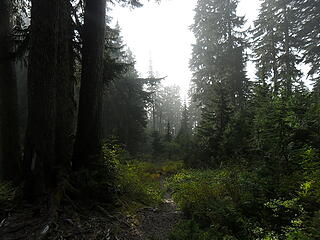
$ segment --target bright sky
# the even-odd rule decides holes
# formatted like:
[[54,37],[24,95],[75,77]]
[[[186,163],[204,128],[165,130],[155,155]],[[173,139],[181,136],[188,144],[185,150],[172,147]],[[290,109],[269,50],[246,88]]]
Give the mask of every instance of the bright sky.
[[[122,30],[122,34],[124,41],[134,54],[136,59],[136,67],[142,77],[146,76],[149,69],[149,62],[151,57],[154,72],[159,76],[168,76],[163,84],[170,85],[176,84],[180,86],[182,96],[186,96],[188,90],[191,77],[191,73],[189,69],[189,61],[191,57],[192,45],[195,41],[192,33],[188,28],[193,22],[194,10],[197,0],[162,0],[159,4],[154,0],[143,0],[144,5],[142,8],[134,9],[115,7],[111,13],[114,22],[118,22]],[[245,15],[248,20],[247,24],[251,25],[257,14],[259,6],[259,0],[240,0],[239,9],[239,14]],[[248,64],[248,75],[253,78],[254,72],[254,68],[252,64]]]

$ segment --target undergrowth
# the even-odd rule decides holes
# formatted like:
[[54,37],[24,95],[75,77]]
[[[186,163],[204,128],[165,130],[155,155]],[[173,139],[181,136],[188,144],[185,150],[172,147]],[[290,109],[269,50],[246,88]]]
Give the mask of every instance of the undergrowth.
[[105,195],[112,196],[112,205],[120,206],[120,211],[132,213],[142,206],[152,206],[160,204],[163,199],[163,190],[161,187],[162,182],[165,177],[178,171],[184,166],[182,162],[173,161],[153,162],[152,159],[145,159],[145,161],[138,160],[134,158],[126,151],[122,145],[118,144],[116,140],[112,139],[107,141],[106,141],[103,147],[103,160],[97,168],[97,174],[98,178],[90,178],[93,182],[88,186],[91,190],[93,189],[102,199],[106,199]]
[[14,199],[16,194],[16,188],[13,187],[12,184],[11,184],[7,182],[0,182],[0,216],[1,216],[6,213],[4,212],[11,209],[14,203]]
[[[319,208],[320,204],[319,171],[315,171],[313,164],[318,163],[318,158],[312,151],[307,150],[302,157],[302,165],[306,174],[298,179],[290,179],[292,187],[288,190],[286,195],[275,198],[270,197],[269,192],[270,186],[258,173],[258,169],[239,166],[210,170],[184,170],[176,174],[167,180],[166,185],[171,192],[175,201],[184,213],[185,218],[171,233],[170,240],[212,240],[216,239],[265,240],[305,240],[320,239],[320,213]],[[278,191],[283,192],[281,184]]]
[[183,171],[175,175],[167,181],[167,187],[172,193],[173,198],[189,220],[181,223],[173,232],[171,236],[171,240],[190,239],[185,237],[185,234],[192,235],[194,240],[201,239],[251,239],[250,229],[255,227],[250,220],[245,217],[245,211],[249,211],[251,206],[256,205],[257,199],[261,198],[262,194],[257,183],[252,178],[249,172],[239,171],[235,169],[226,169],[222,170],[193,170]]
[[119,164],[119,176],[117,181],[117,185],[119,193],[119,200],[126,209],[126,211],[131,211],[144,205],[152,205],[157,204],[161,202],[162,196],[159,179],[159,174],[151,163],[144,162],[140,162],[135,160],[132,160],[125,163]]
[[172,161],[157,163],[148,162],[135,160],[131,160],[119,165],[120,170],[119,173],[118,184],[120,197],[119,200],[127,207],[126,211],[133,211],[142,206],[143,205],[157,205],[161,203],[163,199],[164,190],[161,186],[164,178],[180,170],[183,166],[183,162],[176,162]]

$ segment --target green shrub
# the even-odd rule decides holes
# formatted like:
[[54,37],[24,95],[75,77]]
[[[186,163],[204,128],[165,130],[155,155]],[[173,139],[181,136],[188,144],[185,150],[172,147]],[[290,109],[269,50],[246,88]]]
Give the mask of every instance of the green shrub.
[[76,179],[75,186],[80,185],[85,195],[80,198],[94,203],[93,199],[96,200],[100,203],[114,203],[118,202],[120,206],[126,208],[130,211],[142,205],[156,204],[161,202],[161,193],[159,180],[160,176],[159,172],[160,168],[154,164],[149,162],[138,161],[131,158],[129,154],[124,150],[123,146],[119,145],[115,139],[110,139],[102,146],[103,157],[96,162],[91,164],[88,169],[84,169],[78,172],[75,178]]
[[167,162],[163,162],[160,166],[160,170],[162,174],[167,175],[171,175],[177,173],[183,169],[184,167],[184,163],[181,161],[165,161]]
[[[307,240],[320,239],[320,213],[319,209],[320,205],[320,184],[319,186],[320,178],[320,164],[318,152],[312,149],[306,148],[299,153],[300,159],[302,160],[300,164],[303,171],[297,171],[291,174],[291,179],[288,183],[282,181],[281,185],[287,193],[286,198],[282,197],[278,197],[277,199],[270,200],[265,203],[265,206],[271,210],[270,215],[278,226],[278,231],[274,232],[267,232],[264,240],[275,239],[298,240]],[[285,191],[279,191],[283,193]]]
[[204,232],[200,229],[198,224],[193,220],[186,220],[184,221],[183,221],[173,229],[174,230],[170,233],[169,240],[200,240],[201,238],[201,236]]
[[185,170],[173,176],[167,181],[167,185],[179,207],[183,210],[188,221],[180,223],[173,232],[171,239],[184,239],[192,231],[195,239],[242,239],[247,240],[251,239],[268,240],[303,240],[320,239],[320,155],[318,150],[307,148],[296,151],[293,161],[297,164],[292,171],[280,173],[269,171],[268,166],[261,165],[261,160],[247,167],[236,166],[213,170]]
[[126,202],[136,202],[141,203],[147,205],[161,202],[161,194],[159,182],[158,180],[159,176],[154,165],[150,163],[145,162],[133,161],[127,161],[129,162],[120,165],[119,171],[119,175],[117,185],[119,189],[120,199]]
[[[233,239],[234,236],[238,239],[255,239],[251,230],[256,226],[245,216],[245,210],[256,206],[256,202],[259,198],[260,190],[248,172],[234,168],[232,169],[198,171],[200,170],[183,171],[175,175],[167,182],[167,186],[172,192],[173,197],[188,218],[193,219],[199,224],[200,229],[205,230],[200,239]],[[212,238],[216,236],[223,236],[223,238]],[[203,238],[203,236],[208,236],[208,238]]]
[[213,229],[207,229],[203,230],[196,221],[192,220],[185,220],[175,227],[171,233],[170,232],[169,240],[235,240],[237,239],[229,235],[226,235],[222,232],[218,232]]
[[10,208],[12,204],[16,193],[16,189],[9,183],[5,182],[0,182],[0,211],[2,208],[2,210]]
[[119,174],[117,184],[119,191],[119,196],[121,201],[126,205],[130,207],[134,210],[142,204],[145,205],[152,205],[161,203],[162,201],[163,190],[161,188],[161,184],[165,176],[175,173],[183,167],[183,163],[174,161],[155,163],[135,160],[131,160],[119,165]]
[[78,198],[83,200],[94,204],[95,200],[100,203],[112,203],[117,199],[117,195],[118,191],[116,182],[118,178],[120,167],[120,162],[125,158],[126,154],[122,147],[113,139],[109,139],[111,140],[106,141],[102,147],[102,152],[103,154],[101,158],[97,159],[97,161],[92,161],[87,164],[87,168],[81,170],[77,172],[73,175],[73,180],[72,184],[74,187],[71,191],[76,194],[78,194],[77,188],[81,188],[82,196],[77,196]]

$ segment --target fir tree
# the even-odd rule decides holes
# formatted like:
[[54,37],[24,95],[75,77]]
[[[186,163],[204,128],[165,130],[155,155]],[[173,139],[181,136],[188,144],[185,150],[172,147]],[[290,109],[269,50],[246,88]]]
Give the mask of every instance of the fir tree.
[[195,99],[199,101],[203,108],[202,119],[199,128],[198,135],[205,143],[206,147],[209,151],[209,156],[221,157],[221,147],[223,136],[232,116],[244,108],[249,91],[249,83],[244,69],[246,60],[244,54],[246,46],[245,32],[241,30],[244,24],[244,18],[237,16],[236,12],[238,1],[234,0],[223,1],[219,0],[212,1],[206,0],[199,0],[196,9],[195,19],[192,28],[196,38],[196,43],[193,47],[193,53],[191,61],[191,69],[193,72],[193,82],[195,86]]
[[19,165],[21,155],[20,151],[18,117],[17,90],[17,81],[14,66],[14,59],[12,58],[13,52],[13,44],[12,33],[13,27],[11,24],[12,1],[8,0],[4,0],[0,2],[0,180],[13,181],[18,182],[16,180],[20,178],[19,173],[20,166]]
[[293,90],[294,84],[300,81],[301,73],[296,65],[302,61],[298,54],[298,41],[296,35],[297,30],[296,19],[293,8],[293,1],[277,0],[263,0],[258,18],[255,22],[255,28],[253,32],[254,48],[259,77],[264,79],[264,81],[271,81],[275,95],[281,94],[285,96],[290,96]]

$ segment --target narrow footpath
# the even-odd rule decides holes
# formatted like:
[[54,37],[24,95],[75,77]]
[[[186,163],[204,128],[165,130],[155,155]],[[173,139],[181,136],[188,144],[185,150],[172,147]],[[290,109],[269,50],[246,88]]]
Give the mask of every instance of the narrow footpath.
[[[156,207],[144,207],[137,211],[136,221],[135,226],[130,229],[130,233],[124,234],[128,236],[123,236],[118,240],[134,240],[138,239],[145,240],[167,240],[171,231],[181,218],[181,213],[178,209],[169,192],[165,192],[163,202],[160,206]],[[161,181],[161,188],[164,189],[164,178]]]
[[[58,220],[54,223],[48,222],[47,210],[45,206],[27,206],[8,212],[7,217],[0,219],[0,240],[95,240],[168,240],[170,232],[179,221],[182,215],[168,192],[165,192],[163,202],[158,206],[154,206],[144,207],[138,210],[136,214],[130,216],[116,215],[112,215],[104,208],[97,206],[85,214],[81,214],[70,207],[65,206],[61,211]],[[160,185],[164,191],[163,178]]]

